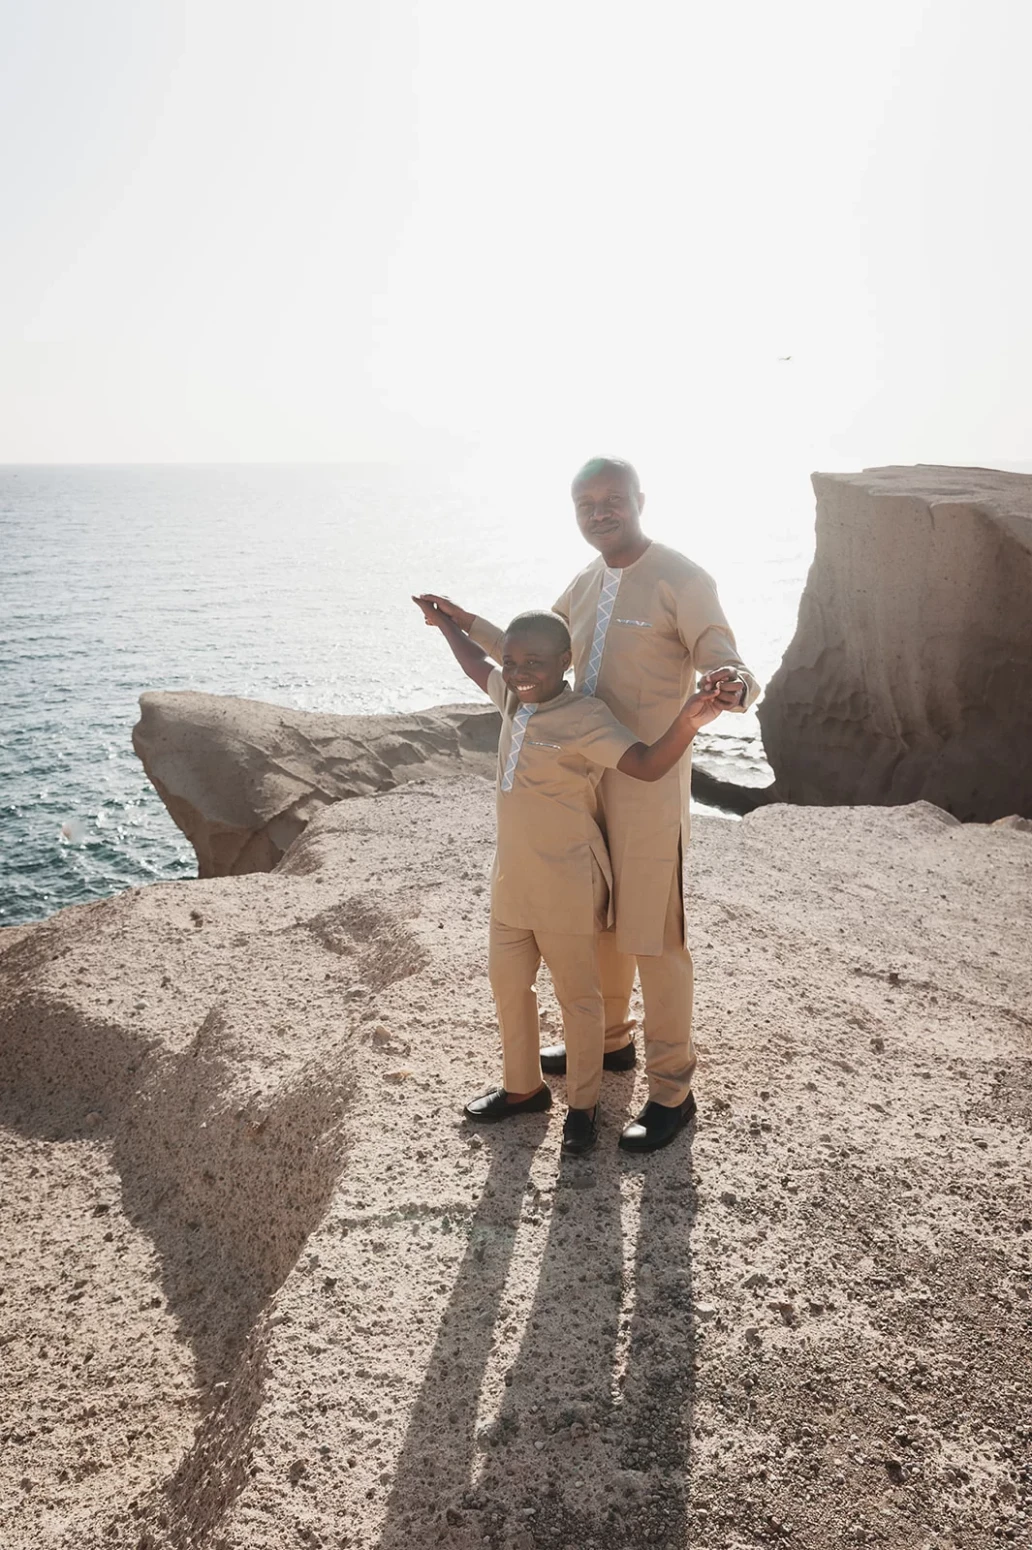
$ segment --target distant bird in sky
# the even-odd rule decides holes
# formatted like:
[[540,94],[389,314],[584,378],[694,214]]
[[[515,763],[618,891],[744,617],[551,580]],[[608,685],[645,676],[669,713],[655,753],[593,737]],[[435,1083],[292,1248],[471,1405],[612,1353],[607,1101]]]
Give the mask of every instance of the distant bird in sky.
[[792,360],[792,355],[785,355],[777,358],[779,362],[787,362]]

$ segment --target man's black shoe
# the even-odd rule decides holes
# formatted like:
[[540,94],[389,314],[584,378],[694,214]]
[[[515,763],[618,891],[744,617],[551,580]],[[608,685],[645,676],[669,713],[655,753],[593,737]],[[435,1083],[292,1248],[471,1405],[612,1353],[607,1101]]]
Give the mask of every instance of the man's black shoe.
[[690,1090],[684,1101],[678,1106],[666,1106],[650,1100],[635,1120],[626,1126],[621,1134],[618,1144],[623,1149],[634,1152],[650,1152],[668,1145],[683,1128],[687,1126],[696,1113],[696,1099]]
[[493,1123],[523,1114],[546,1112],[552,1107],[552,1093],[547,1085],[529,1097],[514,1103],[509,1102],[504,1088],[497,1088],[470,1100],[464,1107],[463,1113],[467,1119],[477,1122]]
[[600,1106],[597,1102],[592,1110],[570,1108],[564,1126],[561,1151],[567,1155],[583,1155],[593,1149],[597,1142],[599,1132]]
[[[539,1052],[542,1070],[549,1074],[565,1074],[567,1067],[566,1044],[561,1042],[544,1048]],[[636,1050],[633,1040],[626,1045],[604,1055],[603,1069],[609,1071],[626,1071],[634,1069],[636,1064]]]

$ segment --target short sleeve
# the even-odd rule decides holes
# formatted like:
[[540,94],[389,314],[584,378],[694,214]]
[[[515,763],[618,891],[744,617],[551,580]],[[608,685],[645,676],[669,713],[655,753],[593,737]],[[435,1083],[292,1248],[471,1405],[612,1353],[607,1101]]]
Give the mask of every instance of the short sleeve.
[[488,696],[499,710],[504,713],[506,706],[507,691],[503,676],[499,669],[495,668],[489,673],[485,687]]
[[568,627],[570,622],[571,598],[571,593],[572,589],[568,587],[560,597],[553,603],[552,611],[564,620]]
[[599,698],[584,698],[580,726],[573,745],[584,758],[605,768],[615,768],[627,750],[642,741],[616,718],[610,709]]

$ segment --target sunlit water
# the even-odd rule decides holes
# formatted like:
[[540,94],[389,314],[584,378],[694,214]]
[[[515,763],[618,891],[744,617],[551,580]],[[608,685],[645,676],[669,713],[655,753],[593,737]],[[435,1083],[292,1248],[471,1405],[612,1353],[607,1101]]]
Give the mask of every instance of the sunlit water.
[[[192,874],[194,856],[144,775],[129,742],[141,691],[186,688],[252,697],[315,711],[378,713],[478,697],[408,599],[414,590],[438,589],[502,622],[522,608],[547,605],[588,558],[561,495],[551,510],[532,498],[503,501],[457,480],[380,467],[164,467],[0,468],[0,923],[17,923],[148,881]],[[770,520],[760,541],[728,553],[722,536],[668,519],[649,528],[714,571],[744,655],[764,679],[773,671],[791,634],[812,545],[812,520],[803,507]],[[754,716],[722,720],[708,759],[715,772],[755,783],[767,779]]]

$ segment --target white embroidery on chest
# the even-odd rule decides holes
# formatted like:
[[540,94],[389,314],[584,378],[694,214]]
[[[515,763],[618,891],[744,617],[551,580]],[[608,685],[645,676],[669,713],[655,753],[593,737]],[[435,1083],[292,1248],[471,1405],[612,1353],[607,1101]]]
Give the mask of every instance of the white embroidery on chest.
[[513,718],[510,748],[500,785],[502,791],[512,790],[516,770],[528,723],[532,714],[538,709],[537,704],[522,704],[517,710]]
[[622,576],[622,569],[608,567],[604,570],[598,605],[593,640],[586,673],[582,686],[582,692],[589,696],[594,695],[597,685],[606,637]]

